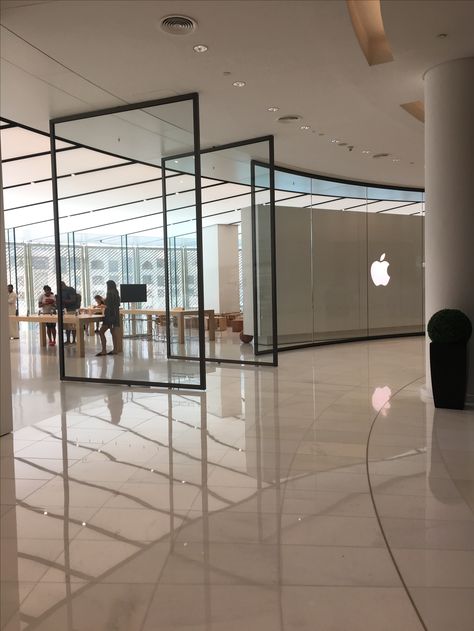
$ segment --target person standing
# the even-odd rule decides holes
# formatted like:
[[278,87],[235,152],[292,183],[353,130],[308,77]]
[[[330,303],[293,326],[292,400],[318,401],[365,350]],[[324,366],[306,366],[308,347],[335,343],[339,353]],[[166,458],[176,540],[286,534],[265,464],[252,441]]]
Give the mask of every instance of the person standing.
[[[9,284],[7,287],[8,291],[8,315],[17,315],[17,294],[14,290],[13,285]],[[10,339],[19,339],[19,331],[18,322],[11,320],[9,322],[9,335]]]
[[[43,293],[39,296],[38,301],[38,306],[42,313],[47,315],[52,314],[56,312],[56,302],[55,297],[52,291],[50,286],[46,285],[43,288]],[[56,346],[56,323],[46,323],[46,329],[49,342],[49,346]]]
[[[105,300],[106,305],[102,324],[99,330],[99,334],[101,343],[101,350],[96,356],[102,356],[107,354],[114,355],[118,353],[118,336],[120,324],[120,316],[119,312],[120,304],[120,296],[117,289],[116,284],[113,280],[107,280],[107,292]],[[112,331],[111,332],[113,343],[113,349],[107,353],[106,348],[106,343],[105,332],[108,330]]]
[[[60,291],[61,302],[57,298],[57,305],[62,304],[63,309],[65,309],[67,313],[75,313],[77,306],[77,292],[73,287],[67,286],[65,282],[61,280]],[[66,340],[65,344],[71,344],[71,332],[72,334],[72,344],[76,343],[76,333],[75,325],[71,324],[65,324],[64,329],[66,333]]]
[[[94,298],[96,304],[94,305],[93,306],[93,312],[103,314],[105,310],[106,306],[106,305],[105,301],[103,297],[99,295],[95,295]],[[98,334],[99,332],[99,326],[97,325],[94,332]]]

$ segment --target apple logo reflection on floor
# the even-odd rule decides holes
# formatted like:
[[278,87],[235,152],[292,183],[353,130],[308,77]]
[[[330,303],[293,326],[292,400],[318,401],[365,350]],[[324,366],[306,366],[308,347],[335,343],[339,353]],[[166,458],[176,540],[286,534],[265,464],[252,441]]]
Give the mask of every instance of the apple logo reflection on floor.
[[372,399],[371,401],[373,409],[377,412],[381,412],[382,416],[386,417],[391,405],[389,402],[392,394],[391,388],[388,385],[383,387],[376,387],[372,395]]

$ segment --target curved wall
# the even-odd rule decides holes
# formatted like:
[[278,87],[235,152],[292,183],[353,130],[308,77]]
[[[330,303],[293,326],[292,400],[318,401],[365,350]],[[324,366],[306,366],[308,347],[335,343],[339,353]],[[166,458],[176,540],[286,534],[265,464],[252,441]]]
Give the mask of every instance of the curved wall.
[[279,348],[371,337],[418,334],[424,333],[424,258],[423,254],[424,194],[421,190],[369,186],[361,183],[340,181],[276,168],[275,188],[298,196],[276,201],[277,303]]

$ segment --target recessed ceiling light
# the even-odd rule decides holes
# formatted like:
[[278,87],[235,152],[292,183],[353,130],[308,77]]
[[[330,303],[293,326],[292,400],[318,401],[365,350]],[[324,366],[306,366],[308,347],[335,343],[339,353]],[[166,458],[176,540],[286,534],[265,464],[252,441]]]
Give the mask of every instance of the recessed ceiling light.
[[372,152],[369,150],[362,150],[362,153],[365,154],[369,154]]
[[207,51],[208,51],[208,46],[203,44],[199,44],[194,46],[193,47],[194,52],[199,53],[203,53]]
[[337,143],[341,142],[337,139],[334,138],[329,140],[331,141],[329,142],[333,143]]
[[279,111],[279,107],[275,106],[272,106],[267,108],[267,110],[270,112],[275,112]]
[[299,129],[304,130],[309,130],[312,128],[308,125],[303,125],[299,127],[301,128]]
[[238,87],[240,88],[245,86],[246,84],[246,82],[242,81],[237,81],[233,82],[233,84],[234,87]]
[[395,158],[391,160],[393,161],[391,162],[396,162],[394,163],[399,162],[400,162],[400,159]]

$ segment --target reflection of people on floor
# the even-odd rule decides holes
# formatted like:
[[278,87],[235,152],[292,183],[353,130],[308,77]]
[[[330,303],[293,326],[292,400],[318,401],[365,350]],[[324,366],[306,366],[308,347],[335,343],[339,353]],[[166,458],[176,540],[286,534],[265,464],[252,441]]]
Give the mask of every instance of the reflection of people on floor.
[[[54,295],[49,285],[45,285],[43,288],[43,293],[39,296],[38,301],[38,306],[40,310],[43,314],[51,314],[56,313],[56,300]],[[49,342],[49,346],[56,346],[56,323],[46,323],[46,329]]]
[[[9,284],[7,287],[8,291],[8,312],[9,316],[17,314],[17,294],[14,290],[13,285]],[[19,333],[18,322],[11,320],[9,322],[9,337],[12,339],[19,339]]]
[[[80,299],[74,287],[67,286],[65,282],[61,281],[60,291],[61,301],[57,300],[58,304],[62,304],[67,313],[74,313],[80,306]],[[76,344],[76,332],[75,325],[68,324],[63,327],[66,332],[66,344],[71,344],[71,332],[72,334],[72,344]]]
[[123,400],[122,391],[118,392],[114,392],[108,395],[105,400],[110,413],[111,422],[115,424],[119,424],[121,419],[124,404]]
[[[107,292],[105,301],[106,305],[104,316],[99,332],[101,344],[101,351],[96,355],[99,356],[108,354],[113,355],[118,354],[118,338],[120,323],[120,317],[119,313],[120,303],[120,297],[117,289],[116,284],[113,280],[107,280]],[[107,353],[106,348],[106,339],[105,334],[107,330],[111,331],[113,343],[113,349]]]

